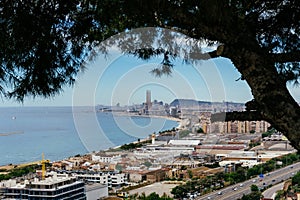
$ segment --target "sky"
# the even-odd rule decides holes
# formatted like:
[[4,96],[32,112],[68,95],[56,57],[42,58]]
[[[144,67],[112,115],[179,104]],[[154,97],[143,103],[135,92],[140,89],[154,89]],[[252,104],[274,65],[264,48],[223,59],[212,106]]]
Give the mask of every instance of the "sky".
[[[191,64],[185,64],[180,57],[172,61],[174,65],[172,73],[170,76],[157,77],[149,72],[159,66],[162,61],[162,57],[157,57],[146,61],[137,58],[132,55],[125,55],[114,46],[108,48],[108,54],[104,55],[100,54],[94,59],[88,63],[85,71],[78,74],[76,84],[72,87],[65,87],[63,92],[55,96],[47,99],[38,97],[34,99],[29,97],[25,99],[23,103],[14,102],[14,100],[1,99],[0,103],[0,107],[15,106],[84,106],[107,105],[122,105],[120,106],[139,104],[145,102],[147,89],[151,91],[151,99],[170,103],[175,99],[192,99],[204,101],[219,102],[223,101],[244,103],[253,99],[250,88],[245,81],[239,79],[241,75],[233,65],[229,59],[221,58],[210,59],[206,61],[201,61]],[[190,38],[184,38],[182,35],[175,33],[179,36],[172,40],[168,40],[173,45],[180,45],[183,47]],[[112,37],[102,43],[121,42],[128,46],[127,42],[122,36],[123,33]],[[300,103],[300,88],[289,85],[288,87],[293,97]],[[136,34],[151,33],[157,29],[146,28],[134,30],[128,34]],[[147,45],[147,36],[144,44],[141,40],[133,41],[133,46],[137,43],[141,45]],[[210,51],[213,47],[203,46],[203,51]]]
[[[126,55],[113,51],[113,53],[106,55],[100,55],[93,61],[88,64],[85,72],[81,72],[74,87],[66,87],[62,93],[52,98],[47,99],[41,98],[26,98],[23,104],[17,103],[10,100],[2,99],[1,106],[83,106],[106,105],[113,105],[120,104],[121,106],[139,104],[145,102],[147,90],[151,90],[151,99],[161,101],[168,104],[177,98],[217,102],[225,101],[245,103],[253,98],[249,87],[245,81],[239,80],[240,74],[228,59],[223,58],[213,59],[206,61],[201,61],[196,64],[184,64],[181,59],[172,60],[174,65],[172,74],[169,76],[155,77],[150,71],[159,65],[163,58],[160,57],[145,61],[132,56]],[[300,98],[300,89],[296,87],[289,87],[294,98],[299,102]]]

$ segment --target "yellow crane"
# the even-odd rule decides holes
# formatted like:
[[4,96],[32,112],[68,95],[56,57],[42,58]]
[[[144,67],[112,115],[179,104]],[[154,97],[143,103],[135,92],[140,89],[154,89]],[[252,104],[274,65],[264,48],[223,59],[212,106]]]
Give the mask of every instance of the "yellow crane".
[[17,165],[17,168],[20,168],[32,165],[42,165],[42,180],[46,179],[45,178],[46,170],[46,166],[45,168],[46,163],[50,163],[50,160],[46,159],[44,159],[44,153],[42,153],[42,160],[38,161],[30,162]]
[[42,158],[41,162],[42,166],[42,180],[46,179],[45,178],[46,169],[45,166],[46,160],[44,158],[44,153],[42,153]]

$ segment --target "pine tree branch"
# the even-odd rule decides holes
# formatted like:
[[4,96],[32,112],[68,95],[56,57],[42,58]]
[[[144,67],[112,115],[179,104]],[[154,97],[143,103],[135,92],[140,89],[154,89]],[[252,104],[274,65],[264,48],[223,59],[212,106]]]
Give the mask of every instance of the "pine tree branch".
[[270,56],[272,57],[274,62],[284,63],[289,62],[300,62],[300,51],[292,51],[294,52],[284,53],[280,53],[277,54],[275,53]]
[[211,122],[234,121],[257,121],[264,120],[263,116],[257,111],[245,111],[239,112],[236,111],[232,112],[225,112],[212,114],[211,118]]

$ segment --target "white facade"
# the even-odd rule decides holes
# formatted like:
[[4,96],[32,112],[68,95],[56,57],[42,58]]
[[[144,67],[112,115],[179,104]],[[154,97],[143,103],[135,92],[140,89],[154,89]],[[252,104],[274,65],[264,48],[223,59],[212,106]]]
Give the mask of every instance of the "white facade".
[[127,174],[123,173],[97,173],[93,174],[75,174],[76,177],[80,180],[90,183],[98,183],[108,185],[108,187],[112,187],[121,186],[125,184],[127,184]]
[[127,184],[127,174],[122,173],[120,174],[112,174],[111,177],[111,182],[112,186],[117,186]]
[[170,140],[168,144],[171,145],[186,146],[193,146],[200,145],[198,144],[202,141],[198,140]]
[[105,163],[115,163],[121,160],[121,156],[119,155],[92,155],[92,160],[95,161]]
[[28,199],[35,200],[44,199],[53,200],[60,199],[71,200],[75,199],[80,200],[86,200],[86,195],[85,190],[84,183],[80,181],[76,181],[76,177],[70,177],[67,175],[57,175],[55,172],[52,177],[48,177],[44,180],[40,180],[36,178],[33,180],[25,180],[24,183],[17,183],[14,181],[8,181],[1,184],[0,188],[2,193],[5,198],[3,199]]
[[80,180],[84,181],[85,182],[94,183],[98,183],[108,185],[110,186],[111,184],[111,179],[109,174],[99,173],[101,174],[75,174],[75,178],[76,177]]

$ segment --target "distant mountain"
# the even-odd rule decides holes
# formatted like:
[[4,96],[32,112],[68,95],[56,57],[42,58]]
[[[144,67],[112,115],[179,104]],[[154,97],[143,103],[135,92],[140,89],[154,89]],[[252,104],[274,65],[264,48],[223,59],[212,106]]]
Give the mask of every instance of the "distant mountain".
[[203,101],[199,101],[191,99],[174,99],[170,104],[170,106],[173,106],[183,108],[200,107],[209,107],[207,106],[216,107],[214,106],[223,107],[244,107],[245,105],[244,103],[228,102],[215,102]]
[[[176,106],[183,107],[192,107],[199,106],[200,103],[198,103],[200,102],[192,99],[176,99],[174,100],[170,103],[170,106],[178,107]],[[209,103],[208,101],[207,103]]]

